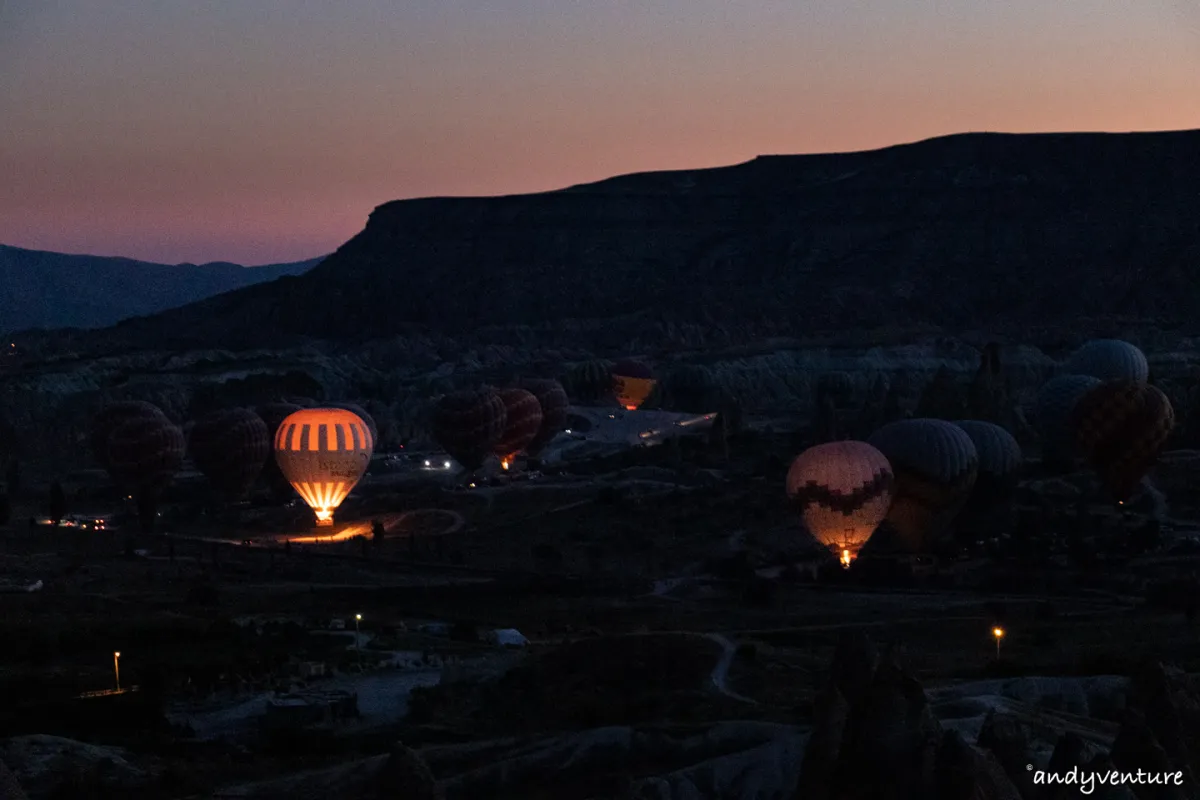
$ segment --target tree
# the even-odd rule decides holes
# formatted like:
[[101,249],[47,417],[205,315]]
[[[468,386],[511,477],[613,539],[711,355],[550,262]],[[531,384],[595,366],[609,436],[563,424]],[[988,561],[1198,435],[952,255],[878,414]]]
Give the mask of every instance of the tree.
[[373,538],[376,543],[383,542],[385,538],[385,528],[383,523],[379,518],[372,521],[372,534]]
[[58,525],[66,514],[66,499],[64,490],[60,482],[56,480],[51,484],[49,492],[48,509],[48,513],[54,525]]

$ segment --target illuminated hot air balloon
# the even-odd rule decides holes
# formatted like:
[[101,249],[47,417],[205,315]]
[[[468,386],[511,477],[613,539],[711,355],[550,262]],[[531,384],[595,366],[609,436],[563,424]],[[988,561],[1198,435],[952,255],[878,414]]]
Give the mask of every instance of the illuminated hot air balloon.
[[371,435],[373,442],[378,446],[378,430],[374,418],[360,405],[353,403],[328,403],[327,407],[334,408],[338,408],[350,411],[360,417],[366,425]]
[[1072,426],[1072,414],[1076,404],[1082,396],[1101,383],[1099,379],[1089,375],[1066,374],[1054,377],[1041,387],[1037,395],[1034,414],[1036,427],[1041,438],[1044,462],[1069,467],[1074,460],[1076,452],[1074,430]]
[[1081,454],[1097,473],[1108,494],[1119,504],[1128,499],[1141,479],[1155,462],[1174,426],[1175,415],[1168,398],[1156,387],[1130,380],[1108,382],[1095,387],[1081,398],[1075,407],[1073,417],[1077,445]]
[[808,530],[837,556],[845,567],[849,565],[886,515],[892,501],[893,472],[885,456],[869,444],[857,441],[838,441],[813,446],[796,458],[788,472],[786,482],[787,493],[794,507],[798,509]]
[[298,410],[285,418],[274,436],[275,457],[281,471],[304,501],[313,509],[317,526],[332,526],[334,512],[366,472],[373,452],[374,443],[366,423],[356,414],[343,408],[313,408]]
[[536,455],[561,431],[565,428],[570,404],[567,394],[559,382],[551,379],[530,379],[521,382],[519,386],[534,395],[537,399],[542,412],[541,424],[537,433],[524,449],[531,455]]
[[210,413],[196,421],[187,436],[189,454],[196,466],[208,479],[215,488],[234,497],[241,497],[245,495],[261,472],[272,451],[272,435],[267,425],[259,415],[247,408],[234,408]]
[[158,495],[174,476],[182,464],[186,449],[186,443],[181,429],[161,414],[157,416],[136,417],[128,420],[111,431],[107,438],[107,469],[114,481],[136,498],[142,530],[147,533],[153,530]]
[[615,393],[618,403],[628,410],[635,410],[641,406],[652,393],[657,382],[649,368],[640,362],[626,360],[618,363],[612,369],[612,377]]
[[432,431],[434,439],[446,452],[468,471],[477,470],[491,453],[504,434],[507,422],[505,403],[492,388],[454,392],[443,396],[435,405],[432,416]]
[[613,387],[612,364],[606,360],[598,359],[580,363],[572,367],[565,376],[564,387],[571,399],[578,403],[607,402],[613,398]]
[[1146,383],[1149,373],[1148,362],[1143,352],[1133,344],[1119,340],[1103,339],[1089,341],[1079,348],[1064,364],[1064,372],[1072,374],[1088,375],[1104,381],[1130,380],[1139,383]]
[[870,436],[869,443],[882,452],[891,465],[896,478],[893,502],[886,519],[899,535],[902,546],[913,552],[925,551],[940,537],[967,500],[975,482],[978,469],[978,454],[972,441],[965,431],[952,423],[936,419],[918,418],[887,423]]
[[542,410],[537,398],[533,393],[521,388],[504,388],[496,392],[505,406],[505,429],[500,439],[493,447],[494,454],[499,458],[504,469],[509,469],[517,455],[522,452],[539,432],[543,418]]
[[107,405],[93,417],[90,438],[90,449],[100,465],[106,469],[108,468],[108,440],[114,430],[127,422],[138,419],[166,419],[165,414],[156,406],[150,403],[141,401],[123,401]]

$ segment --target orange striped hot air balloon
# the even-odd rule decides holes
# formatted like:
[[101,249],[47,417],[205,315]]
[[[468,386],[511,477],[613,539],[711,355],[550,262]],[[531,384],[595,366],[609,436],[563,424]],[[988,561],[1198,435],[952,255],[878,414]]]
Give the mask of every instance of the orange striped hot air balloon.
[[1119,504],[1127,500],[1157,458],[1174,426],[1175,415],[1168,398],[1156,387],[1130,379],[1103,383],[1093,388],[1079,400],[1074,409],[1073,423],[1078,449],[1097,473],[1110,497]]
[[275,435],[274,446],[276,459],[281,471],[304,501],[313,509],[318,527],[333,525],[333,513],[366,472],[375,443],[364,420],[349,410],[338,408],[312,408],[296,411],[284,419]]

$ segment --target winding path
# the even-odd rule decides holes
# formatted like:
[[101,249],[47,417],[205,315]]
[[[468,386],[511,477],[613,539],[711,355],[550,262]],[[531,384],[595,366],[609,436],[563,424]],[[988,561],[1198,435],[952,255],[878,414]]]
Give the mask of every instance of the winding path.
[[706,633],[704,637],[718,644],[724,649],[711,674],[711,682],[718,691],[729,698],[745,703],[757,705],[756,701],[733,692],[727,688],[727,675],[736,654],[736,645],[726,637],[715,633]]

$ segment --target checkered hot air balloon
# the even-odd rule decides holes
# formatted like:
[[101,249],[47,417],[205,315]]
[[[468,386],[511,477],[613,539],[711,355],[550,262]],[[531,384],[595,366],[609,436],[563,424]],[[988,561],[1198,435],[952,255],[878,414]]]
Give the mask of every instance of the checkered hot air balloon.
[[815,446],[801,453],[792,464],[786,479],[787,494],[794,508],[798,510],[806,527],[816,539],[831,550],[845,566],[849,565],[886,515],[891,504],[894,476],[887,458],[875,447],[861,441],[836,441]]
[[537,455],[566,425],[570,404],[566,391],[558,381],[551,379],[530,379],[521,382],[520,387],[533,394],[538,400],[542,413],[542,419],[538,432],[525,448],[528,455]]
[[280,469],[301,497],[313,509],[317,526],[332,526],[334,512],[366,472],[373,452],[374,442],[365,421],[356,414],[343,408],[313,408],[296,411],[283,420],[274,437],[275,457]]
[[465,469],[472,471],[478,469],[504,435],[507,423],[507,411],[504,401],[492,388],[456,392],[445,395],[435,404],[432,415],[432,436],[442,448]]
[[537,397],[527,390],[520,388],[503,388],[496,392],[505,406],[505,429],[501,437],[493,447],[493,452],[501,461],[503,468],[510,468],[515,457],[523,451],[539,432],[543,418],[542,409]]
[[195,422],[188,435],[188,451],[194,463],[216,489],[235,498],[244,497],[263,469],[272,452],[272,432],[262,418],[252,410],[245,408],[234,408],[217,411],[206,415]]
[[1095,387],[1080,399],[1074,408],[1073,423],[1077,445],[1081,454],[1096,472],[1109,496],[1120,505],[1130,497],[1137,485],[1157,459],[1174,426],[1175,416],[1169,398],[1156,387],[1133,380],[1110,381]]
[[920,418],[893,422],[880,427],[867,441],[882,453],[891,465],[896,478],[893,502],[886,519],[898,534],[901,545],[911,552],[926,552],[941,537],[969,497],[977,476],[979,461],[975,446],[966,432],[952,423],[935,419]]

